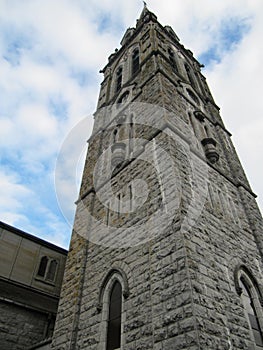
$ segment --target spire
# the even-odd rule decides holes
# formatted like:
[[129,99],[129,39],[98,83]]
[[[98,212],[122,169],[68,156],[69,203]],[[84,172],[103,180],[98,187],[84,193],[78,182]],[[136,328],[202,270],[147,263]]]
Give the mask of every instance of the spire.
[[150,19],[152,19],[157,20],[157,16],[151,12],[149,10],[145,1],[143,1],[144,6],[140,16],[138,20],[137,19],[137,23],[136,27],[140,26],[142,24]]

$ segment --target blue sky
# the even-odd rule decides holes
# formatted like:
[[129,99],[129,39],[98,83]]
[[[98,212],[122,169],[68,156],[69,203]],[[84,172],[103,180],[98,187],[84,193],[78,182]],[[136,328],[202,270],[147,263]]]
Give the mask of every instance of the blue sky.
[[[1,183],[0,216],[1,220],[64,247],[68,246],[75,207],[74,202],[77,198],[86,142],[91,132],[93,121],[92,114],[96,108],[99,85],[102,79],[99,70],[106,64],[108,56],[115,50],[127,28],[133,26],[142,9],[142,2],[138,0],[104,0],[100,1],[38,0],[14,1],[0,0],[0,124],[1,160],[0,179]],[[215,0],[211,1],[203,0],[163,0],[148,0],[148,8],[157,14],[160,23],[171,25],[182,41],[206,67],[204,71],[216,101],[221,108],[221,114],[228,128],[233,134],[234,141],[254,190],[259,196],[259,203],[263,209],[262,163],[260,155],[263,145],[262,135],[263,127],[261,98],[263,71],[262,65],[263,57],[263,9],[262,0]],[[58,157],[65,148],[67,157],[56,173],[56,162]],[[70,138],[71,147],[63,148]],[[81,135],[77,132],[81,124]]]

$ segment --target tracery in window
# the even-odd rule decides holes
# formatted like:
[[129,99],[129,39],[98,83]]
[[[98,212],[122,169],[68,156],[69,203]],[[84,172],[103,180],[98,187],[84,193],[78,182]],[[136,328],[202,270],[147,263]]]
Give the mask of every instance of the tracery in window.
[[132,58],[132,75],[134,75],[139,69],[140,62],[139,61],[139,49],[137,48],[133,51]]

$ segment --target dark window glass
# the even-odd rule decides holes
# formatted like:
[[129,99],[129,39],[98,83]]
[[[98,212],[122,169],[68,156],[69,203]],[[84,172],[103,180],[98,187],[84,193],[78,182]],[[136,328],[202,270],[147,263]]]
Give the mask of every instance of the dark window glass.
[[262,334],[258,320],[257,313],[256,315],[255,309],[252,298],[251,297],[249,289],[244,281],[241,278],[241,286],[243,291],[242,294],[243,303],[247,314],[249,319],[250,327],[253,333],[254,339],[253,339],[256,345],[263,348],[263,339]]
[[122,292],[120,283],[117,280],[113,285],[110,297],[109,306],[108,330],[107,335],[107,350],[113,350],[118,349],[120,348],[121,332],[121,320],[122,298]]
[[137,49],[135,49],[132,56],[132,75],[136,73],[139,69],[139,50]]
[[116,77],[116,92],[117,92],[121,89],[122,83],[122,69],[121,67],[117,70]]
[[116,140],[118,131],[116,128],[113,133],[113,141],[115,144]]
[[49,266],[46,278],[47,280],[54,281],[55,276],[57,268],[58,263],[57,262],[56,260],[52,260],[49,265]]
[[45,255],[44,257],[42,257],[40,262],[38,270],[37,275],[43,277],[45,276],[46,269],[47,267],[48,259]]

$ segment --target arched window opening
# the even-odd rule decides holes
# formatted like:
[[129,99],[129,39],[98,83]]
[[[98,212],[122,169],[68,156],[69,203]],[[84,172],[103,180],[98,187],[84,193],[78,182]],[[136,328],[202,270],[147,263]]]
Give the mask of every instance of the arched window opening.
[[174,52],[170,47],[168,50],[169,60],[172,66],[174,71],[178,72],[178,69],[174,54]]
[[139,49],[137,48],[133,51],[132,58],[132,75],[134,75],[139,69],[140,64],[139,59]]
[[108,329],[107,330],[107,346],[106,350],[115,350],[120,348],[121,340],[121,323],[122,301],[122,289],[121,284],[117,281],[115,281],[112,287],[109,303]]
[[113,132],[113,143],[115,143],[117,139],[118,129],[115,129]]
[[115,350],[125,348],[125,338],[123,337],[124,323],[126,319],[126,314],[124,301],[129,295],[129,286],[126,274],[121,268],[112,268],[103,279],[99,289],[97,308],[98,312],[101,313],[100,337],[99,346],[100,349],[111,350]]
[[251,293],[251,289],[246,282],[244,278],[240,277],[240,286],[242,290],[242,294],[241,295],[245,310],[249,324],[251,332],[251,334],[253,337],[253,341],[255,342],[256,346],[262,348],[263,350],[263,338],[262,333],[259,322],[257,313],[256,312],[256,308],[254,302],[253,297]]
[[58,265],[58,261],[47,256],[43,256],[40,261],[36,276],[37,278],[40,277],[42,282],[53,282],[55,279]]
[[116,73],[116,92],[117,92],[121,89],[122,83],[122,67],[119,67]]
[[45,275],[48,262],[48,260],[47,256],[43,256],[45,257],[42,257],[40,262],[37,274],[39,276],[44,277]]
[[54,281],[56,273],[57,267],[58,264],[56,260],[52,260],[49,265],[46,277],[46,279],[50,281]]

